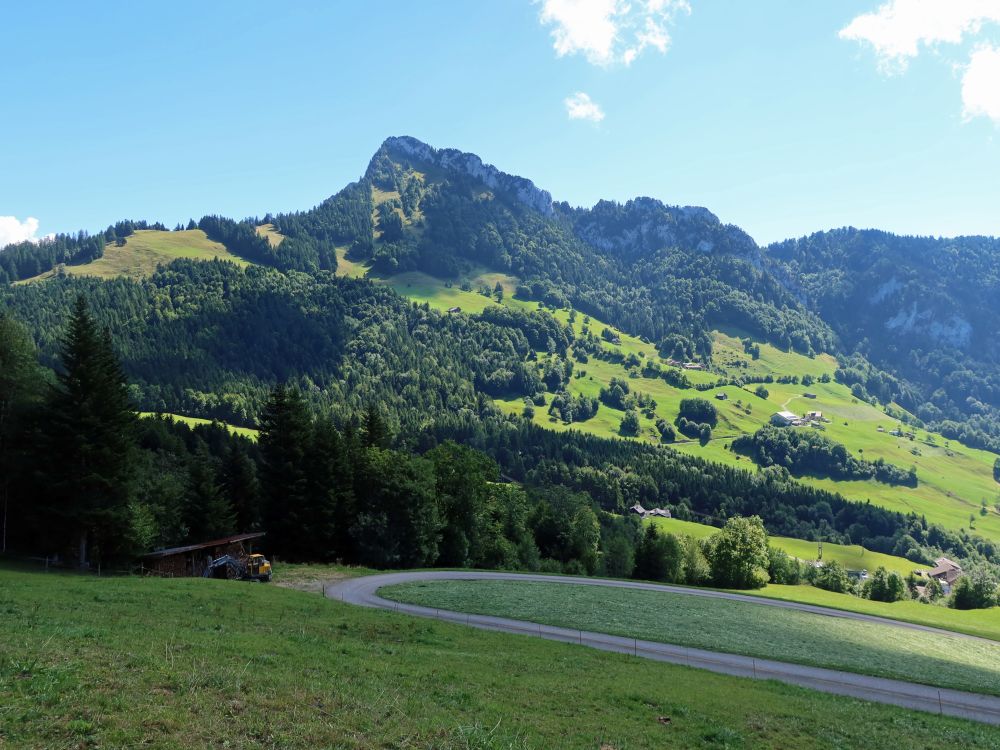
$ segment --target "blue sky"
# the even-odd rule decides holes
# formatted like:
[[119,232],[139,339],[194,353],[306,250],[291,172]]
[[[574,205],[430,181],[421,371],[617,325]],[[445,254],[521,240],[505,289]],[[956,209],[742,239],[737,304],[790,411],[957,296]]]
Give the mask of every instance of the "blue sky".
[[715,0],[500,0],[355,3],[173,2],[167,3],[11,3],[4,9],[4,63],[0,72],[0,242],[59,231],[97,230],[122,217],[176,222],[214,212],[238,218],[310,207],[360,175],[383,138],[406,133],[436,145],[472,151],[506,171],[525,176],[574,205],[647,194],[673,204],[704,205],[762,243],[838,226],[877,227],[914,235],[1000,234],[1000,0],[880,0],[722,2]]

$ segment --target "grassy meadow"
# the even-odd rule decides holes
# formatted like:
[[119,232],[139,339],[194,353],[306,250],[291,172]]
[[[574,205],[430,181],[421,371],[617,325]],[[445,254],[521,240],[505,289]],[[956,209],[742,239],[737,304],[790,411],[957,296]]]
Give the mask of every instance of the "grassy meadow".
[[[140,418],[153,418],[159,416],[168,418],[175,422],[184,423],[191,427],[202,425],[209,425],[213,423],[213,420],[168,413],[157,414],[153,412],[139,412]],[[216,421],[219,424],[223,426],[230,432],[250,439],[256,441],[259,434],[258,429],[238,426]]]
[[[870,572],[881,566],[888,570],[897,572],[904,577],[912,571],[927,568],[904,558],[867,550],[859,545],[844,545],[824,542],[822,552],[824,562],[837,561],[850,570],[862,570],[866,569]],[[663,531],[690,536],[696,539],[705,539],[720,530],[710,525],[670,518],[650,518],[645,522],[654,524]],[[815,561],[818,557],[818,546],[816,542],[778,536],[768,536],[771,546],[783,550],[791,556],[804,561]]]
[[521,636],[487,633],[456,625],[343,605],[312,594],[266,585],[198,579],[98,578],[0,568],[0,608],[6,628],[0,647],[0,746],[15,748],[57,747],[414,748],[501,750],[580,748],[627,750],[650,747],[733,748],[985,748],[996,747],[996,729],[970,722],[857,701],[775,683],[751,681]]
[[61,272],[68,275],[107,278],[122,276],[137,278],[149,276],[156,271],[157,267],[179,259],[208,260],[217,259],[227,260],[241,266],[248,265],[247,261],[229,252],[224,245],[210,240],[201,229],[178,231],[138,230],[128,237],[125,245],[118,247],[112,242],[106,245],[103,257],[87,264],[77,265],[64,265],[21,283],[29,283],[50,278]]
[[564,584],[492,580],[466,581],[411,582],[381,589],[382,596],[404,602],[477,614],[502,616],[560,626],[860,673],[976,692],[1000,695],[1000,643],[914,631],[902,631],[893,626],[836,618],[744,602],[660,592]]

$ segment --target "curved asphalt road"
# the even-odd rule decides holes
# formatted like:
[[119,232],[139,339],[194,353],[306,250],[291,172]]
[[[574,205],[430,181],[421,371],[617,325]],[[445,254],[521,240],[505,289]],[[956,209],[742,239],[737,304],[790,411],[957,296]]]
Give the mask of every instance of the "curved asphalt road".
[[575,578],[530,574],[442,570],[401,572],[347,579],[324,588],[326,597],[358,605],[392,610],[418,616],[436,618],[487,630],[527,635],[704,669],[726,674],[757,679],[771,679],[836,694],[1000,725],[1000,698],[906,682],[814,667],[691,648],[573,629],[554,627],[515,619],[469,614],[400,603],[382,598],[377,593],[380,588],[396,584],[423,581],[490,579],[616,587],[743,601],[762,606],[772,606],[809,612],[820,615],[878,623],[906,630],[917,630],[956,637],[976,638],[935,628],[873,616],[810,605],[723,592],[609,579]]

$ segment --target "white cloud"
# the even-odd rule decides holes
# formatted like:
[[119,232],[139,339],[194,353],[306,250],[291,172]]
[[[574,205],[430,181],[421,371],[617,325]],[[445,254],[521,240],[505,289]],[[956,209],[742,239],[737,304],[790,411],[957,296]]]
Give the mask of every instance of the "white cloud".
[[969,63],[965,68],[962,80],[962,92],[963,114],[967,120],[979,116],[985,116],[1000,124],[1000,48],[985,44],[972,53]]
[[608,66],[617,63],[629,65],[649,47],[664,53],[671,42],[668,27],[679,13],[690,13],[689,0],[540,0],[542,7],[540,18],[542,24],[552,26],[553,47],[559,57],[580,53],[593,65]]
[[39,227],[39,222],[36,218],[28,217],[22,222],[13,216],[0,216],[0,248],[27,240],[34,241],[38,239],[36,235]]
[[1000,2],[996,0],[889,0],[873,12],[857,16],[838,33],[841,38],[871,45],[879,57],[880,65],[885,72],[901,72],[905,70],[910,59],[918,55],[922,47],[933,47],[939,44],[960,44],[967,35],[974,36],[980,32],[984,23],[1000,21]]
[[963,114],[966,120],[981,116],[988,117],[1000,126],[1000,49],[984,37],[996,37],[997,29],[991,25],[1000,24],[1000,0],[888,0],[874,11],[857,16],[839,32],[840,38],[870,45],[876,53],[880,70],[888,74],[905,72],[910,61],[926,49],[940,49],[941,45],[963,46],[954,53],[969,56],[967,64],[959,64],[952,55],[951,62],[954,70],[961,73]]
[[596,123],[604,120],[605,114],[599,105],[592,100],[589,95],[583,92],[578,92],[566,98],[564,102],[569,118],[573,120],[585,120]]

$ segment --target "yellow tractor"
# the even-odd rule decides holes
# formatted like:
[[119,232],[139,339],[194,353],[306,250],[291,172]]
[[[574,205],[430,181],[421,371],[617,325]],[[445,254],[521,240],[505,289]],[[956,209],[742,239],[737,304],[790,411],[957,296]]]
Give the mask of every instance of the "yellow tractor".
[[203,577],[220,579],[269,582],[272,578],[272,568],[270,562],[261,554],[251,554],[246,558],[245,562],[230,555],[224,555],[211,561],[203,572]]
[[247,562],[247,578],[251,580],[255,580],[263,582],[270,582],[272,578],[272,568],[270,563],[262,554],[256,553],[250,555]]

